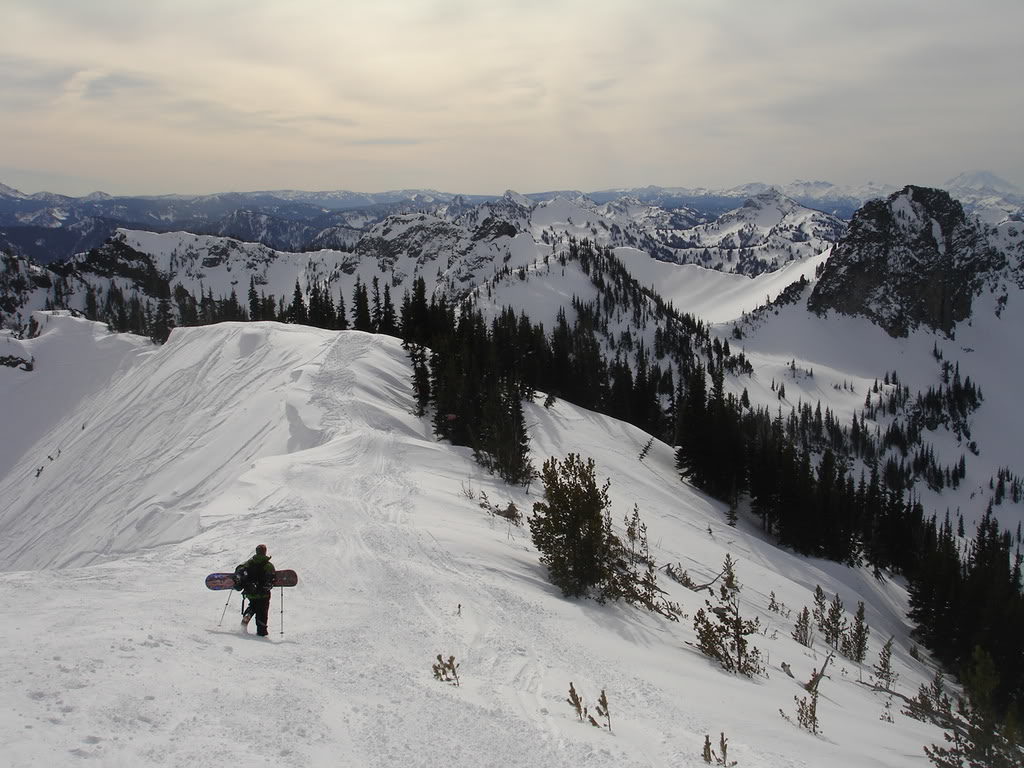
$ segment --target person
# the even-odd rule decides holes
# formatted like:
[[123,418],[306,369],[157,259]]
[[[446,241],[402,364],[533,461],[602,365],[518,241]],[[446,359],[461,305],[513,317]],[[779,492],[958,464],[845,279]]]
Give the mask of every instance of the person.
[[236,583],[235,588],[242,591],[244,597],[248,604],[243,611],[242,630],[247,632],[248,623],[255,617],[258,636],[268,637],[268,622],[270,601],[275,577],[275,568],[264,544],[256,546],[254,555],[235,569]]

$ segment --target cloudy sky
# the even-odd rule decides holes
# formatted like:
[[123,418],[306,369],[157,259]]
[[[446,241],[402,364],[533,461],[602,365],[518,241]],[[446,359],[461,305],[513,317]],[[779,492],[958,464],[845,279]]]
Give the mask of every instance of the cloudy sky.
[[964,170],[986,169],[1024,186],[1024,0],[1007,0],[562,0],[0,0],[0,181],[24,191],[150,193],[298,188],[374,191],[412,187],[471,193],[641,186],[726,186],[752,181],[784,183],[799,178],[854,184],[868,182],[938,184]]

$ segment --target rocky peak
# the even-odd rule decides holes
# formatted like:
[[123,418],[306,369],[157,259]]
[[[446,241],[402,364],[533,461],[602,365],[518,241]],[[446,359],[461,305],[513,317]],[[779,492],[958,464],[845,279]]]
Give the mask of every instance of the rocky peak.
[[921,325],[952,335],[956,324],[970,316],[972,299],[980,291],[985,274],[1006,266],[1006,258],[990,243],[982,225],[966,216],[962,206],[944,190],[909,186],[883,200],[871,200],[856,212],[846,235],[837,245],[808,301],[808,308],[820,314],[830,309],[844,314],[867,316],[893,336],[902,336]]
[[535,207],[536,203],[523,195],[513,190],[506,190],[501,199],[509,204],[526,210],[527,211],[531,210]]

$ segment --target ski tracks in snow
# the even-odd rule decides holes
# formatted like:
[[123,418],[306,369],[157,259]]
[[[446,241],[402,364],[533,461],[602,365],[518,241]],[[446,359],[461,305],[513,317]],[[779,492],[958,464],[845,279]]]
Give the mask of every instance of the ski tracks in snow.
[[[287,486],[295,496],[287,502],[300,516],[308,515],[307,528],[277,544],[278,551],[292,545],[287,565],[300,569],[302,598],[293,620],[303,661],[281,660],[297,675],[309,676],[323,709],[336,712],[337,725],[351,741],[351,755],[339,755],[338,765],[390,766],[439,764],[529,766],[585,762],[591,765],[639,765],[608,742],[597,751],[590,743],[565,740],[552,720],[572,714],[563,703],[565,692],[548,684],[552,673],[538,648],[576,645],[571,638],[551,636],[550,622],[541,620],[542,607],[499,585],[501,578],[487,578],[493,564],[466,562],[416,517],[416,503],[423,477],[415,475],[415,452],[435,450],[430,438],[411,434],[406,425],[385,419],[359,392],[360,361],[382,343],[378,337],[348,337],[329,350],[314,381],[314,404],[320,409],[328,441],[288,465]],[[454,655],[463,675],[459,689],[434,680],[431,670],[437,654]],[[582,664],[586,654],[581,644],[576,651]],[[482,716],[493,728],[479,728]],[[406,408],[412,411],[411,391]]]

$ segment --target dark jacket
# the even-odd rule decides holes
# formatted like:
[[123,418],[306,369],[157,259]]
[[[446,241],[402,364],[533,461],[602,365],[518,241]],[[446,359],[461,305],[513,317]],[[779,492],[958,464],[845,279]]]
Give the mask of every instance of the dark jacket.
[[237,567],[235,572],[244,597],[251,600],[269,597],[273,589],[276,569],[270,561],[272,557],[265,555],[257,554]]

